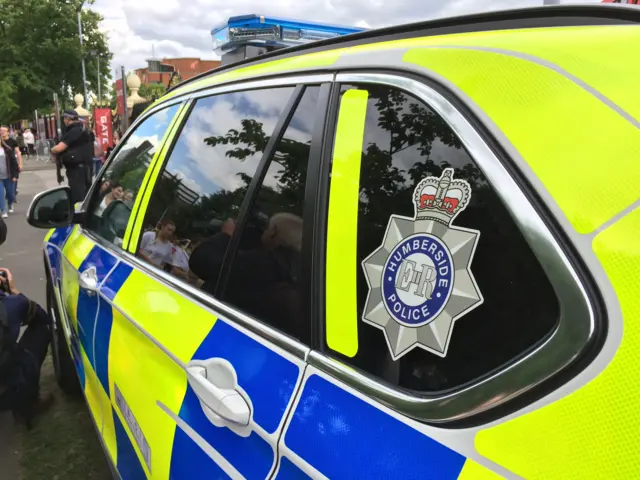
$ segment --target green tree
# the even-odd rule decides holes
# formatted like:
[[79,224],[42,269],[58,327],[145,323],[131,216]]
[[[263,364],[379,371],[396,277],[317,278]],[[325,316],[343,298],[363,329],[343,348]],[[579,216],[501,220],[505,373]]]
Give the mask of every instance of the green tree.
[[142,84],[139,90],[138,94],[143,98],[150,100],[154,98],[160,98],[165,93],[167,89],[165,85],[160,83],[151,83],[147,85]]
[[[54,92],[58,93],[62,106],[70,106],[72,94],[83,92],[81,58],[85,58],[88,88],[97,93],[98,81],[105,92],[109,85],[111,55],[108,50],[106,36],[98,29],[102,18],[97,12],[81,7],[92,4],[93,0],[0,0],[0,40],[3,46],[0,56],[0,116],[4,121],[30,117],[35,109],[46,107],[52,104]],[[78,36],[77,13],[81,11],[84,46],[81,50]],[[100,56],[100,73],[97,67],[97,56]],[[96,55],[90,55],[89,51],[94,51]]]

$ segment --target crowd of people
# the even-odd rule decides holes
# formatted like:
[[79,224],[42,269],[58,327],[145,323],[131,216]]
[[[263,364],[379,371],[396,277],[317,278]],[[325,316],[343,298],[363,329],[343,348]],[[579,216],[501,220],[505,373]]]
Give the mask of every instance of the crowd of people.
[[[12,411],[16,420],[23,420],[29,429],[36,415],[45,411],[53,403],[53,396],[40,397],[40,372],[52,337],[50,316],[42,307],[25,296],[18,290],[12,274],[8,269],[0,268],[0,411]],[[109,151],[103,151],[95,137],[75,111],[71,110],[64,113],[65,129],[58,142],[51,151],[56,157],[58,168],[58,181],[62,183],[60,168],[65,167],[74,202],[82,200]],[[14,211],[13,206],[17,201],[18,178],[23,168],[23,158],[36,154],[34,133],[29,129],[22,131],[0,125],[0,246],[7,236],[7,227],[3,220]],[[101,201],[105,208],[115,199],[133,203],[133,192],[123,190],[120,185],[110,184]]]

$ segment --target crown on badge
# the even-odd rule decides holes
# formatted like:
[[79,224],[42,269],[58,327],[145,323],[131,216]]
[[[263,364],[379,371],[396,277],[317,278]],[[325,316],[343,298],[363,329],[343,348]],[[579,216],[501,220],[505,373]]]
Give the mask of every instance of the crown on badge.
[[449,225],[455,216],[467,207],[469,201],[471,196],[471,189],[467,181],[459,179],[453,179],[454,168],[446,168],[440,177],[428,177],[422,180],[417,186],[415,190],[414,199],[416,210],[416,220],[432,220]]

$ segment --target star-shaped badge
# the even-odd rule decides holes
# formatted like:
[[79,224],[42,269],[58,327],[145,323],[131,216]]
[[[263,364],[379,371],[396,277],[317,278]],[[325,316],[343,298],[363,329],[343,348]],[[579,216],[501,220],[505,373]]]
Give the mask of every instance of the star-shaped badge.
[[364,321],[383,330],[392,356],[396,360],[418,346],[441,357],[446,356],[454,321],[483,303],[483,299],[470,269],[480,231],[451,226],[451,222],[468,204],[471,194],[469,184],[463,180],[453,180],[453,168],[444,169],[441,177],[427,177],[418,184],[414,192],[415,218],[394,215],[390,218],[382,245],[361,263],[369,286],[369,292],[363,314]]

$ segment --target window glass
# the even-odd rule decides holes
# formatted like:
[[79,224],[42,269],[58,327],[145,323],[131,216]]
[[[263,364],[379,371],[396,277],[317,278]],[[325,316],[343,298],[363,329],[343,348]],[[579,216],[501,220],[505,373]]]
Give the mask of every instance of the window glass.
[[[343,360],[400,387],[425,392],[456,388],[512,361],[536,344],[552,331],[559,317],[559,304],[549,280],[502,202],[448,124],[430,108],[413,97],[398,90],[382,86],[361,86],[369,92],[361,167],[357,249],[357,259],[353,267],[357,270],[359,350],[355,358]],[[439,239],[421,236],[419,244],[402,239],[429,231]],[[417,214],[421,222],[415,221],[414,200],[420,205]],[[409,218],[390,223],[392,214]],[[464,194],[465,187],[458,180],[466,181],[470,190]],[[445,318],[450,312],[456,320],[452,323]],[[465,265],[469,265],[471,276],[465,273]],[[344,86],[343,91],[359,86]],[[450,254],[451,264],[444,260]]]
[[210,293],[215,290],[219,269],[206,254],[203,261],[191,262],[191,255],[201,243],[206,247],[213,236],[220,232],[227,219],[237,217],[248,187],[256,171],[266,145],[294,88],[282,88],[237,92],[202,98],[197,101],[185,124],[165,166],[154,187],[145,218],[138,255],[157,266]]
[[[305,92],[282,138],[277,146],[240,236],[240,247],[232,263],[223,298],[226,302],[284,332],[298,339],[303,339],[308,327],[308,322],[302,311],[300,289],[300,260],[302,244],[304,202],[307,168],[320,87],[308,87]],[[230,220],[225,226],[225,232],[218,235],[219,251],[224,253],[224,245],[229,242],[234,228]]]
[[135,199],[138,194],[146,172],[173,118],[177,112],[179,103],[157,112],[145,119],[125,141],[115,157],[109,164],[97,184],[89,209],[90,213],[87,222],[87,228],[104,238],[116,244],[121,245]]

